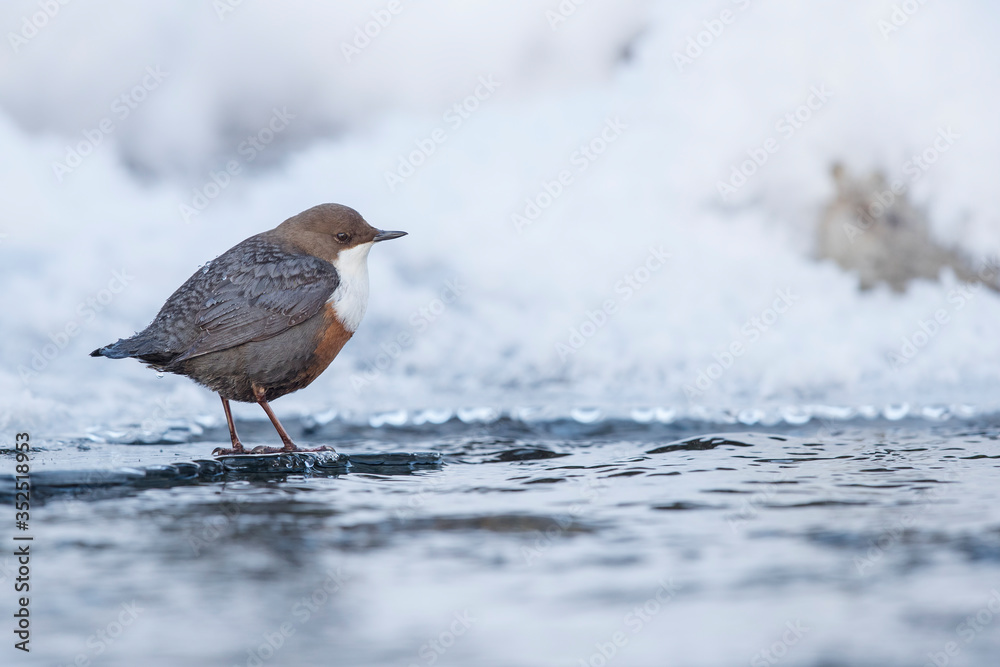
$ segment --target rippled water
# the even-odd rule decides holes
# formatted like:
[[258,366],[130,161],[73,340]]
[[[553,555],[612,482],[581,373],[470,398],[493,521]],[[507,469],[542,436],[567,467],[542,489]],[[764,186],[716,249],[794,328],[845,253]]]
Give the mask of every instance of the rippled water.
[[[991,418],[933,423],[918,420],[826,422],[751,428],[595,420],[524,422],[504,418],[487,424],[431,423],[373,428],[323,420],[291,425],[302,443],[334,443],[348,458],[268,460],[269,471],[230,458],[225,467],[205,461],[227,434],[211,427],[179,444],[126,445],[85,440],[35,441],[32,567],[34,630],[30,663],[117,665],[771,665],[995,665],[1000,654],[1000,496],[996,480],[1000,426]],[[250,442],[274,439],[265,423],[242,428]],[[3,604],[12,605],[10,558],[3,559]],[[15,465],[9,451],[1,458],[5,474]],[[4,521],[4,543],[10,545],[10,521]],[[10,482],[5,478],[0,493],[9,500]]]

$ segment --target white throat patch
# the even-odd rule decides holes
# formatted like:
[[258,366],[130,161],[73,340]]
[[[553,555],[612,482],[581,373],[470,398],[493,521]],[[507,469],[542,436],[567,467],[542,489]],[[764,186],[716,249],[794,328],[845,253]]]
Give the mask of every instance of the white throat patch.
[[337,317],[346,329],[352,333],[356,331],[366,312],[369,293],[369,280],[367,260],[373,241],[339,252],[337,258],[332,262],[339,274],[340,283],[328,301],[334,307]]

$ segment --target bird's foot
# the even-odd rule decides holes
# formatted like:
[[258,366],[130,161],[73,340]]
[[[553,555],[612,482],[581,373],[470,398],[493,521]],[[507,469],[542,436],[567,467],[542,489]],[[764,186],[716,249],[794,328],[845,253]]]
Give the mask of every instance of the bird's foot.
[[213,456],[236,455],[240,455],[248,453],[238,438],[233,433],[232,448],[225,448],[219,447],[213,450],[212,454]]
[[279,447],[274,447],[258,446],[249,451],[250,454],[281,454],[285,453],[324,452],[336,452],[335,448],[328,446],[322,446],[315,448],[301,448],[293,444],[291,446]]
[[225,448],[219,447],[213,450],[212,455],[218,457],[218,456],[239,455],[243,455],[249,453],[240,443],[238,443],[232,448]]

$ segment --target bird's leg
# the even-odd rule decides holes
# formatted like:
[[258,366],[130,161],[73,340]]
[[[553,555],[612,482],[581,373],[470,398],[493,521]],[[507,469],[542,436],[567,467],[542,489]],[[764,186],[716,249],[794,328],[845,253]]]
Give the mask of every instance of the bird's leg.
[[266,447],[255,447],[252,453],[310,452],[329,451],[335,451],[333,448],[325,446],[314,449],[302,449],[296,446],[277,418],[266,399],[265,401],[266,390],[258,385],[254,384],[252,386],[257,402],[263,409],[274,426],[284,445],[282,449]]
[[268,403],[264,397],[264,391],[256,386],[254,386],[254,392],[258,403],[263,409],[274,426],[284,446],[283,451],[297,451],[298,449],[279,421]]
[[223,405],[231,438],[232,448],[228,450],[222,448],[218,448],[213,451],[213,455],[221,455],[242,454],[246,452],[238,436],[232,415],[229,401],[220,395]]
[[229,401],[225,398],[220,396],[222,401],[233,447],[234,450],[242,452],[244,449],[237,433]]

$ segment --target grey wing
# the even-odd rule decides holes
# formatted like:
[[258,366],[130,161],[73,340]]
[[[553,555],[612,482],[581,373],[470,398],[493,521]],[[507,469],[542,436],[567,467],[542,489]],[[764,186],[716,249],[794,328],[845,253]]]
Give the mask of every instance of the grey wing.
[[312,256],[290,254],[272,247],[263,251],[241,256],[240,263],[213,267],[215,271],[223,271],[222,276],[205,297],[194,321],[200,331],[194,343],[170,362],[176,363],[198,356],[231,348],[248,342],[266,340],[316,315],[339,285],[339,276],[331,263]]

